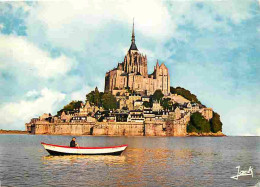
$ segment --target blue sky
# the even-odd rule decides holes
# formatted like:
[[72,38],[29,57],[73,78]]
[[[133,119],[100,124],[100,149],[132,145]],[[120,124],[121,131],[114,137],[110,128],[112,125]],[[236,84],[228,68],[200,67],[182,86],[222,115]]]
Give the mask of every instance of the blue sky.
[[0,2],[0,129],[24,129],[24,125],[30,118],[38,116],[45,112],[55,113],[72,99],[84,100],[86,94],[96,86],[103,91],[105,72],[116,66],[118,62],[122,61],[130,45],[132,20],[135,18],[136,43],[139,51],[147,55],[148,59],[148,67],[150,74],[158,58],[160,63],[164,62],[170,71],[171,85],[184,87],[197,95],[200,101],[220,114],[223,124],[223,132],[229,135],[260,135],[260,120],[259,116],[260,106],[260,22],[259,1],[242,0],[228,1],[156,1],[116,1],[75,1],[33,2]]

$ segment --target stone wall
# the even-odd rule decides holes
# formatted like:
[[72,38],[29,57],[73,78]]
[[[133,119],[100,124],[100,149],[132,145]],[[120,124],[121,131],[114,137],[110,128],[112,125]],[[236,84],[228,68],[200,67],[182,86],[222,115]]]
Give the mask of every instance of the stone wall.
[[168,135],[166,133],[166,123],[164,122],[159,122],[154,121],[150,122],[146,122],[145,125],[145,136],[164,136]]
[[[173,122],[153,121],[142,123],[144,122],[100,122],[92,123],[88,122],[82,123],[52,123],[41,121],[39,121],[31,125],[31,133],[40,134],[66,135],[90,135],[99,136],[103,135],[112,136],[186,136],[186,124],[174,124]],[[28,128],[28,123],[27,126]]]
[[97,122],[93,130],[93,135],[107,135],[114,136],[112,135],[119,136],[143,136],[144,126],[142,122]]
[[186,136],[187,132],[186,130],[187,126],[183,124],[174,124],[174,127],[172,132],[172,136]]
[[44,123],[36,123],[34,129],[35,127],[35,134],[45,134],[64,135],[70,134],[77,135],[90,135],[91,133],[91,126],[92,128],[94,124],[92,123],[81,123],[83,124],[77,123],[50,123],[46,122]]

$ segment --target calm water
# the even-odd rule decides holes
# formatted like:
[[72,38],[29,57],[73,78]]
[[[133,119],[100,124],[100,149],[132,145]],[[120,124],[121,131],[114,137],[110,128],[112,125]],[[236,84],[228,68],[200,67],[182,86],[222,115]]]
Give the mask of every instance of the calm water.
[[[81,146],[107,146],[125,144],[129,144],[129,146],[122,156],[49,156],[40,144],[41,141],[58,144],[68,145],[71,138],[70,136],[44,136],[22,135],[0,135],[0,178],[2,186],[123,186],[127,185],[132,186],[237,186],[254,186],[260,179],[260,137],[223,137],[219,138],[209,137],[191,137],[187,138],[165,137],[79,137],[76,139]],[[238,181],[229,178],[237,173],[236,166],[240,165],[244,171],[250,166],[254,167],[254,178],[248,177],[241,177]]]

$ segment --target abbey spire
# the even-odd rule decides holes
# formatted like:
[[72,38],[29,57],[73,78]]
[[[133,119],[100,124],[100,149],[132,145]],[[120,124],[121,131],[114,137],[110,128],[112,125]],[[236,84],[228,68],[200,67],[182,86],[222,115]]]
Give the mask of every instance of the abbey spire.
[[132,50],[138,50],[135,43],[135,39],[134,26],[134,21],[133,19],[133,23],[132,34],[131,45],[129,51]]
[[131,42],[134,43],[135,43],[135,39],[134,28],[134,21],[133,19],[133,23],[132,34],[132,38]]

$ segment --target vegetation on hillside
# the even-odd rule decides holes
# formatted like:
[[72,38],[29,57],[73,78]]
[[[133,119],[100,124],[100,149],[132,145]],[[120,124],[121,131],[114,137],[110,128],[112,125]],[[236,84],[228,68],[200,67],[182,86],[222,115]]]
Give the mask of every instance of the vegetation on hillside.
[[216,133],[220,131],[222,132],[222,122],[220,121],[220,117],[218,113],[213,112],[213,118],[209,121],[204,118],[199,112],[195,112],[197,113],[193,113],[191,116],[189,124],[187,126],[187,132],[189,133],[193,132],[202,133],[206,133],[211,132]]
[[197,99],[197,96],[193,94],[188,90],[184,89],[186,88],[179,87],[173,88],[175,87],[170,87],[170,92],[173,94],[177,94],[182,96],[192,102],[194,102],[200,104],[202,103]]
[[152,108],[152,102],[144,101],[143,103],[144,107],[148,108]]
[[210,121],[211,129],[211,131],[215,133],[219,131],[223,132],[222,131],[222,123],[220,119],[220,115],[217,113],[213,112],[213,117]]
[[99,92],[98,88],[96,87],[94,91],[92,91],[86,95],[86,100],[88,100],[89,101],[91,105],[100,106],[98,107],[102,106],[102,98],[104,94],[103,92]]
[[[115,109],[117,108],[117,104],[116,99],[111,93],[107,93],[99,92],[99,91],[96,87],[94,91],[92,91],[86,95],[86,100],[88,100],[92,106],[95,106],[102,107],[107,110],[110,109]],[[71,101],[71,102],[58,111],[57,114],[59,116],[61,115],[63,111],[67,112],[69,111],[73,111],[80,108],[83,102],[81,101]]]
[[161,99],[162,99],[164,95],[160,89],[156,90],[152,96],[152,99],[155,101],[161,101]]
[[102,96],[101,102],[102,100],[102,107],[107,110],[111,109],[115,109],[117,108],[117,104],[116,99],[110,92],[106,93]]
[[211,131],[211,127],[209,121],[206,120],[201,114],[202,113],[196,112],[192,114],[190,118],[190,121],[187,127],[187,132],[192,132],[203,133],[207,133]]
[[168,109],[172,108],[173,104],[174,103],[172,103],[170,98],[166,98],[161,101],[161,105],[165,111],[166,108],[167,109]]
[[86,100],[88,100],[89,101],[91,105],[96,105],[94,106],[102,107],[107,110],[110,109],[115,109],[117,108],[117,104],[115,96],[114,97],[111,93],[107,93],[99,92],[98,88],[94,88],[96,89],[93,91],[92,91],[86,95]]
[[76,109],[79,109],[81,107],[82,101],[71,101],[71,102],[63,107],[63,109],[59,110],[57,113],[58,116],[60,116],[63,111],[67,112],[68,111],[72,111]]

